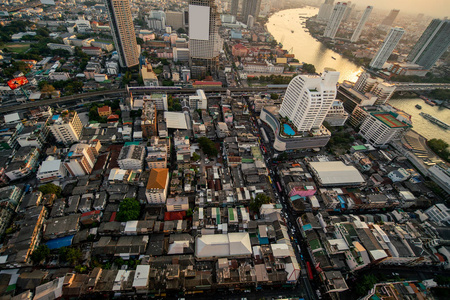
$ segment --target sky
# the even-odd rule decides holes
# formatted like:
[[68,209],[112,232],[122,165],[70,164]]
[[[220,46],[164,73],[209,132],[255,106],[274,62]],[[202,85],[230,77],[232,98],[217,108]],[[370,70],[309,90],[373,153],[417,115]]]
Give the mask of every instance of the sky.
[[[400,15],[403,11],[411,13],[423,13],[430,16],[442,18],[446,16],[450,18],[450,0],[349,0],[354,4],[358,6],[363,6],[370,5],[374,6],[374,9],[382,9],[387,10],[396,9],[400,9]],[[335,1],[335,3],[339,1]]]

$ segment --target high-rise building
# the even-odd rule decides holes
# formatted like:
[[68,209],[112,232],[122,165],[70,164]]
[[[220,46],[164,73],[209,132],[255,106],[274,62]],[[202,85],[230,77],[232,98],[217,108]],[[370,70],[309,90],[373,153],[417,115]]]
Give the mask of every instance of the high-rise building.
[[351,1],[348,1],[347,3],[347,7],[343,17],[343,20],[344,22],[347,21],[352,11],[352,8]]
[[69,145],[80,140],[80,138],[83,126],[77,112],[73,111],[65,114],[54,115],[49,122],[49,126],[50,130],[58,143],[62,143],[66,145]]
[[450,45],[450,20],[433,19],[417,42],[406,59],[412,63],[420,65],[426,69],[430,69],[444,53]]
[[392,27],[393,24],[400,11],[401,10],[394,9],[392,10],[391,10],[388,16],[384,19],[380,25],[380,29],[387,30],[391,27]]
[[251,14],[250,16],[249,14],[247,22],[247,27],[251,29],[254,25],[254,18]]
[[217,7],[214,0],[189,0],[189,33],[190,39],[189,43],[190,55],[190,63],[192,75],[193,78],[203,78],[208,72],[212,75],[216,73],[217,71],[219,55],[223,47],[223,41],[219,34],[219,29],[221,22]]
[[333,11],[333,8],[334,0],[325,0],[325,2],[321,5],[318,13],[317,18],[318,21],[327,22],[329,19]]
[[184,28],[185,23],[184,18],[185,16],[184,11],[179,12],[177,11],[167,11],[165,12],[166,16],[166,25],[170,26],[174,29],[176,30],[180,28]]
[[319,128],[322,124],[329,110],[335,99],[336,93],[336,85],[338,81],[340,73],[335,71],[325,71],[322,76],[300,75],[291,80],[285,94],[279,113],[281,117],[287,117],[296,127],[298,131],[308,131],[314,128]]
[[357,42],[367,21],[373,9],[373,7],[371,6],[367,6],[351,38],[351,42]]
[[242,17],[244,21],[247,21],[248,20],[248,16],[251,15],[256,19],[258,18],[260,10],[261,4],[261,0],[245,0],[243,4],[243,8]]
[[166,24],[166,15],[164,11],[158,10],[152,10],[149,15],[146,19],[147,24],[150,29],[157,30],[165,30]]
[[347,7],[347,3],[343,2],[344,3],[338,2],[334,7],[333,11],[330,18],[328,22],[323,36],[329,38],[334,39],[335,36],[346,11]]
[[232,0],[231,5],[231,12],[230,10],[231,15],[237,16],[238,12],[239,4],[239,0]]
[[368,142],[374,146],[383,146],[389,143],[394,140],[400,139],[405,131],[411,127],[408,123],[401,121],[401,118],[398,118],[398,114],[391,112],[379,111],[369,113],[362,123],[360,129],[359,134],[365,138]]
[[403,28],[397,27],[391,29],[382,44],[380,48],[375,55],[369,65],[369,67],[376,69],[381,69],[395,48],[405,32]]
[[119,60],[121,67],[125,67],[128,68],[139,64],[139,49],[137,44],[132,15],[129,0],[105,0],[106,5],[110,21],[110,25],[112,32],[114,42],[119,56]]
[[377,105],[381,105],[387,102],[392,96],[395,91],[396,86],[386,82],[380,78],[376,78],[372,76],[367,72],[363,72],[360,76],[354,86],[354,89],[363,94],[369,93],[373,96],[376,96],[376,101],[372,104]]

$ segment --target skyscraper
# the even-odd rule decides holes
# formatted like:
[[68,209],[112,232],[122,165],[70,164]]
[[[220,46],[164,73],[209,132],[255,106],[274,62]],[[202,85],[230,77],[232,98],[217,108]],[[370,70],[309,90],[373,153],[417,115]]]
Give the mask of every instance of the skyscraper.
[[191,73],[193,78],[202,78],[208,73],[212,75],[217,71],[219,55],[223,47],[223,41],[219,34],[219,27],[221,23],[217,7],[214,0],[189,0],[189,35],[190,39],[189,44]]
[[243,8],[242,17],[244,21],[244,22],[248,20],[248,16],[251,15],[253,16],[255,20],[258,18],[260,10],[261,4],[261,0],[245,0],[243,3]]
[[325,1],[320,7],[319,12],[317,18],[318,21],[322,21],[324,22],[328,21],[333,11],[333,8],[334,0],[325,0]]
[[322,76],[312,75],[300,75],[291,80],[287,89],[279,112],[280,116],[288,118],[296,127],[298,131],[308,131],[314,128],[319,128],[322,124],[336,96],[336,85],[338,81],[340,73],[335,71],[325,71]]
[[342,20],[345,13],[347,7],[347,3],[343,2],[345,3],[338,2],[335,6],[328,22],[323,36],[329,38],[334,39],[335,36]]
[[231,12],[230,10],[231,15],[237,16],[238,12],[239,4],[239,0],[232,0],[231,5]]
[[350,40],[354,43],[355,42],[357,42],[366,23],[373,9],[373,7],[372,6],[368,6],[364,12]]
[[384,19],[380,25],[380,28],[384,30],[386,30],[390,28],[394,22],[400,11],[401,10],[394,9],[392,10],[391,10],[388,16]]
[[347,21],[352,11],[352,7],[351,3],[353,2],[349,1],[347,3],[347,7],[343,17],[343,21]]
[[433,19],[417,42],[408,56],[406,60],[420,65],[426,69],[430,69],[443,54],[450,45],[450,20]]
[[137,44],[129,0],[105,0],[106,5],[110,21],[113,38],[119,56],[119,60],[121,67],[126,67],[128,68],[139,64],[139,49]]
[[381,69],[395,48],[405,32],[403,28],[397,27],[392,28],[386,37],[381,46],[368,66],[375,69]]

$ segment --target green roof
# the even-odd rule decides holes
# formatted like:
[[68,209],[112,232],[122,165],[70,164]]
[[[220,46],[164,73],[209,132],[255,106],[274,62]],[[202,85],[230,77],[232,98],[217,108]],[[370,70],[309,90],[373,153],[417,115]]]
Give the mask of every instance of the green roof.
[[135,145],[139,145],[139,142],[127,142],[123,145],[128,146]]
[[233,208],[228,208],[229,219],[233,221],[234,219],[235,221],[234,215]]
[[321,245],[319,240],[317,239],[316,239],[309,241],[309,242],[311,249],[311,250],[315,250],[321,248]]
[[389,112],[375,112],[377,113],[372,113],[372,114],[375,118],[391,128],[397,128],[408,127],[408,125],[404,123],[397,119],[396,120],[396,116],[393,113]]
[[367,148],[363,145],[359,145],[355,146],[352,146],[353,149],[357,151],[362,150],[367,150]]

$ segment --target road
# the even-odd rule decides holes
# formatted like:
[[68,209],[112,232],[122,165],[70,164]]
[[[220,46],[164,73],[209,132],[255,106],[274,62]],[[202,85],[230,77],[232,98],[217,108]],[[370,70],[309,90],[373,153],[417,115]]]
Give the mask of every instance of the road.
[[[273,192],[276,202],[282,205],[282,215],[285,220],[288,231],[291,237],[291,242],[296,254],[297,260],[300,265],[301,269],[298,286],[302,295],[296,295],[308,299],[316,300],[316,295],[315,290],[318,290],[314,283],[311,283],[307,277],[306,268],[306,261],[309,260],[309,254],[306,247],[306,242],[304,241],[299,229],[296,219],[297,217],[291,212],[288,196],[283,189],[279,191],[272,186]],[[261,143],[270,152],[263,153],[269,173],[274,184],[280,181],[277,173],[277,169],[276,165],[272,164],[272,159],[270,150],[273,146],[264,142],[261,131],[256,119],[255,117],[253,120],[253,131],[257,133],[261,138]],[[253,117],[256,114],[252,113]]]

